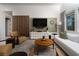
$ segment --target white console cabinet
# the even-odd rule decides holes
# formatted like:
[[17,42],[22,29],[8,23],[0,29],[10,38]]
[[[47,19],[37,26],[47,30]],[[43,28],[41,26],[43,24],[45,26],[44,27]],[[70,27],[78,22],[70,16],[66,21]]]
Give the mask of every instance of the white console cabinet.
[[44,35],[46,37],[44,38],[49,38],[49,35],[51,35],[52,40],[53,38],[52,32],[50,32],[50,34],[47,32],[30,32],[30,39],[34,39],[43,38]]

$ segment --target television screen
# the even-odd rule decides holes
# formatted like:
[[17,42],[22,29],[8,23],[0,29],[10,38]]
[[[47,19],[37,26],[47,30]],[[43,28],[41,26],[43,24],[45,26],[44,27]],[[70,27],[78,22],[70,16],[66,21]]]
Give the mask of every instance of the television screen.
[[43,28],[47,26],[47,18],[33,18],[33,27],[39,28]]

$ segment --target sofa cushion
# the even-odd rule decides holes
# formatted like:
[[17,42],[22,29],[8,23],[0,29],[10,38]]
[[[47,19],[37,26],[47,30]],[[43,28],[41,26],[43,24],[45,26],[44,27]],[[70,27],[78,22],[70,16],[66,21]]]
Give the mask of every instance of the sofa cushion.
[[67,33],[65,32],[60,32],[59,34],[60,38],[67,39]]
[[74,42],[79,43],[79,34],[73,33],[67,33],[68,39]]

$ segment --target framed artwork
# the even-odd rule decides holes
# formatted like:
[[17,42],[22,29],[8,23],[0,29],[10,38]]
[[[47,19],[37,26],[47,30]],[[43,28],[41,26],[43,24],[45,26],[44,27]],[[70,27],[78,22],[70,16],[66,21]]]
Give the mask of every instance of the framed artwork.
[[72,12],[66,15],[66,26],[67,30],[72,31],[76,30],[75,29],[75,16],[74,12]]

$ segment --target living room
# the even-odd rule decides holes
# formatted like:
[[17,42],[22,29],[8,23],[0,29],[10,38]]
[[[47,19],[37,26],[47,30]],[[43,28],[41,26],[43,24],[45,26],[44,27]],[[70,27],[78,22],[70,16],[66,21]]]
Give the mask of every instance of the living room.
[[[24,55],[31,56],[54,56],[58,55],[67,56],[78,56],[79,54],[79,50],[78,52],[79,46],[79,39],[78,41],[79,35],[79,27],[78,22],[79,22],[78,18],[79,12],[79,4],[63,3],[0,3],[0,16],[1,14],[0,19],[0,46],[1,44],[0,49],[1,49],[0,51],[0,55],[4,55],[17,56],[21,55],[24,56],[22,55],[26,56]],[[39,45],[43,47],[37,48],[36,46]],[[7,52],[2,52],[5,51]]]

